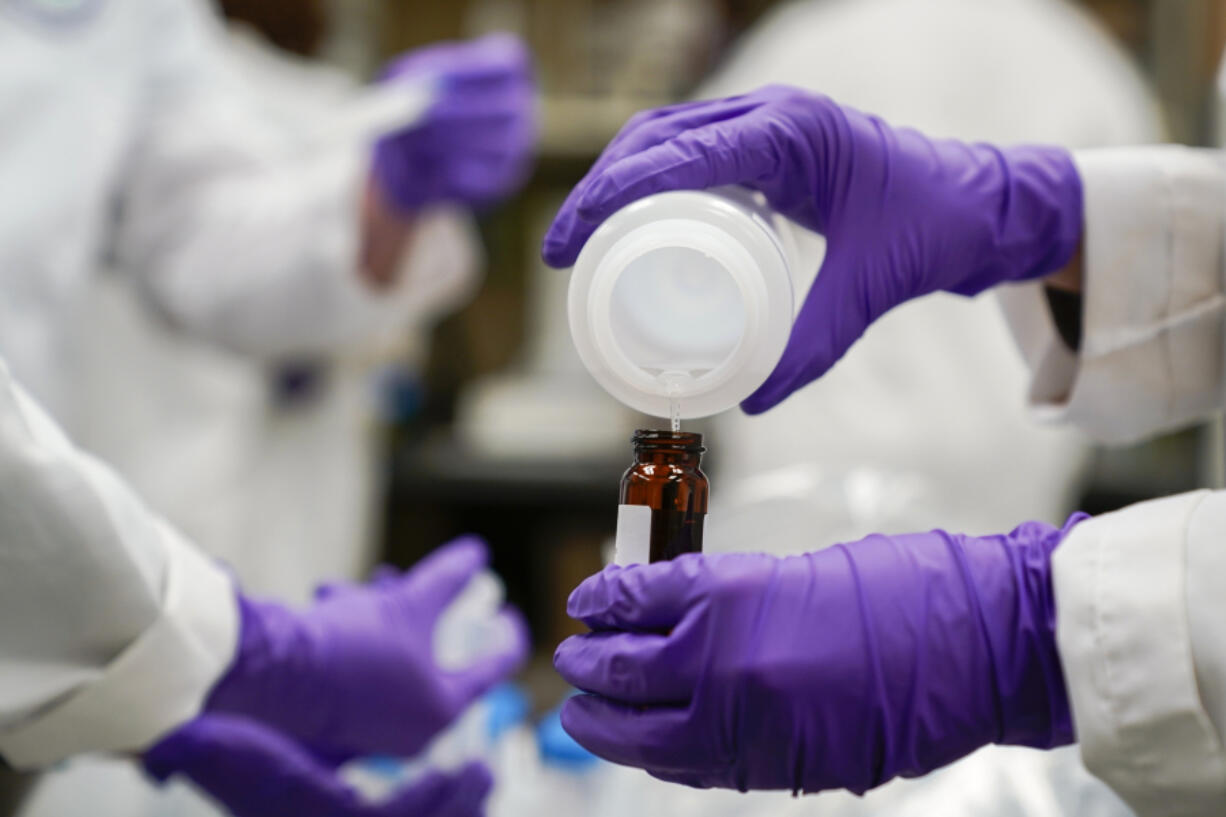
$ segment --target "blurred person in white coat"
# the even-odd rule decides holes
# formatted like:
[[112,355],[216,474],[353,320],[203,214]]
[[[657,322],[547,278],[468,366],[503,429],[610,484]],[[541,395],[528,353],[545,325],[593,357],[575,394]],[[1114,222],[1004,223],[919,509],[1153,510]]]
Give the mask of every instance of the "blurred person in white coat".
[[[103,342],[88,319],[94,304],[93,278],[105,267],[123,270],[143,307],[171,327],[237,353],[272,361],[327,352],[401,326],[430,295],[413,281],[416,270],[471,264],[462,251],[444,263],[428,255],[447,252],[447,240],[417,241],[418,230],[429,236],[435,206],[482,204],[507,195],[524,178],[534,139],[534,89],[528,57],[519,44],[504,37],[421,50],[392,64],[378,88],[336,111],[336,127],[317,133],[291,132],[252,95],[227,61],[222,30],[206,4],[192,0],[46,2],[14,0],[0,4],[0,97],[6,122],[0,156],[0,310],[0,358],[69,434],[104,439],[90,424],[99,418],[89,387],[94,374],[80,348]],[[114,709],[107,680],[123,636],[137,640],[153,622],[174,631],[183,615],[224,642],[237,622],[226,604],[189,605],[194,596],[225,597],[223,573],[198,558],[158,556],[157,537],[129,543],[120,538],[110,551],[116,564],[67,553],[53,593],[12,596],[5,620],[38,635],[38,655],[76,657],[25,663],[23,649],[6,649],[6,678],[21,689],[1,688],[5,742],[52,740],[86,749],[119,745],[86,729],[77,743],[66,723],[90,705]],[[131,457],[151,469],[193,470],[193,456],[205,457],[201,480],[220,482],[231,477],[212,465],[212,446],[237,449],[253,442],[228,430],[176,452],[144,447]],[[143,656],[173,698],[200,693],[182,680],[200,668],[159,641],[168,652]],[[103,569],[91,586],[76,591],[101,630],[75,626],[83,606],[62,607],[67,584],[88,574],[68,569],[74,559]],[[6,580],[21,587],[27,569],[53,568],[54,563],[16,560],[6,567]],[[199,502],[202,524],[220,493],[193,497],[166,485],[164,494]],[[174,409],[193,410],[193,397],[157,382]],[[125,735],[157,728],[139,717],[128,717]],[[242,555],[258,544],[228,542],[216,549]],[[60,714],[57,699],[72,690],[73,717]],[[165,710],[151,693],[152,721]],[[217,525],[211,541],[226,539],[227,525]],[[14,629],[12,646],[30,640]],[[112,418],[133,407],[114,403]],[[284,584],[300,587],[305,578],[298,574]],[[137,671],[128,655],[122,675]],[[47,609],[22,607],[43,598]],[[228,532],[251,536],[239,523]],[[450,246],[468,245],[461,233]],[[353,565],[353,550],[339,560]]]
[[[90,409],[82,418],[74,440],[115,467],[140,495],[208,552],[229,564],[249,590],[302,601],[324,577],[357,577],[371,566],[372,518],[380,488],[375,372],[388,365],[402,366],[425,355],[431,322],[469,297],[480,283],[481,249],[469,212],[450,203],[421,212],[399,261],[394,293],[399,318],[334,348],[269,358],[220,347],[167,321],[145,298],[138,276],[117,268],[93,277],[78,358],[83,361],[81,402]],[[344,131],[345,111],[363,106],[367,91],[343,72],[314,59],[280,49],[252,25],[232,20],[224,50],[228,66],[243,79],[243,89],[296,149],[323,155],[351,153],[356,134]],[[272,37],[326,35],[318,4],[238,3],[320,21],[314,27],[300,21]],[[340,220],[317,227],[313,236],[284,239],[340,248],[350,224]],[[351,260],[339,253],[334,260],[340,275],[351,267]]]

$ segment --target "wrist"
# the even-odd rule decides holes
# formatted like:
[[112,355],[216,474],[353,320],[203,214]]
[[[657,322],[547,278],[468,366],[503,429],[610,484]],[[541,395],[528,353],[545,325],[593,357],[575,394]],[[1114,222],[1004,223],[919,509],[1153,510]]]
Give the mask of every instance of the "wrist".
[[404,256],[412,238],[418,214],[417,210],[403,210],[392,203],[372,169],[367,182],[361,206],[361,229],[358,273],[363,282],[376,291],[384,291],[395,285],[402,269]]
[[1083,286],[1083,242],[1079,240],[1073,255],[1068,262],[1045,277],[1044,284],[1052,289],[1072,293],[1081,293]]

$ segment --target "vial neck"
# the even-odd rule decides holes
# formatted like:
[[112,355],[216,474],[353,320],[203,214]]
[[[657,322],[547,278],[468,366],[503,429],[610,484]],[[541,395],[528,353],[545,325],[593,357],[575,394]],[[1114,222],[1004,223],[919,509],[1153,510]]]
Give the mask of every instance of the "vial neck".
[[669,465],[678,465],[697,468],[701,465],[701,455],[696,452],[690,452],[673,449],[655,449],[647,450],[635,449],[635,463],[640,464]]

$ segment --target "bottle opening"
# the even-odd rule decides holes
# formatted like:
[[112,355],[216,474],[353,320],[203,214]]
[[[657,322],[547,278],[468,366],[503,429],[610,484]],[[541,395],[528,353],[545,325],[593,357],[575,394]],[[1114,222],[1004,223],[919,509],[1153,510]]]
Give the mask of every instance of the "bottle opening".
[[609,306],[611,332],[622,352],[631,363],[648,372],[683,372],[695,377],[718,367],[731,357],[741,342],[746,326],[746,309],[740,289],[728,271],[712,257],[700,251],[684,246],[665,246],[648,251],[628,263],[615,282]]
[[703,445],[703,435],[698,432],[688,432],[665,430],[653,430],[641,429],[635,431],[631,441],[636,451],[645,449],[670,450],[676,450],[694,453],[704,453],[706,449]]

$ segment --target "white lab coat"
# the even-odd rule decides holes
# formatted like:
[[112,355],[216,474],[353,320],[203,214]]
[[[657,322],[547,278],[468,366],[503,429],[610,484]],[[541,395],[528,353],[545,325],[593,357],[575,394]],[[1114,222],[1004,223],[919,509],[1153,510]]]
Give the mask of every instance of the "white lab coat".
[[[1086,766],[1113,786],[1143,817],[1226,814],[1226,492],[1202,491],[1139,504],[1080,524],[1054,555],[1059,644]],[[1224,407],[1223,330],[1226,313],[1226,266],[1223,261],[1226,217],[1226,160],[1219,151],[1163,146],[1076,153],[1085,193],[1083,334],[1079,353],[1073,354],[1059,339],[1034,284],[1004,294],[1010,322],[1031,368],[1030,403],[1038,415],[1070,422],[1107,441],[1129,440],[1183,425]]]
[[[358,204],[367,154],[356,141],[349,151],[289,151],[275,128],[268,129],[220,58],[220,32],[206,4],[192,0],[4,0],[0,9],[0,358],[71,435],[82,419],[74,346],[90,278],[108,256],[136,276],[147,303],[176,325],[244,353],[268,356],[326,348],[402,320],[403,305],[367,291],[339,258],[356,258]],[[230,582],[222,569],[194,551],[134,500],[109,472],[70,450],[24,400],[10,399],[13,435],[1,449],[12,462],[0,529],[4,565],[0,623],[0,753],[17,766],[37,766],[80,751],[137,749],[194,711],[232,653],[236,624]],[[363,125],[386,124],[389,106],[421,111],[426,101],[419,88],[388,89]]]
[[12,379],[6,367],[0,364],[0,647],[0,754],[15,767],[36,767],[84,750],[137,750],[198,711],[204,694],[232,659],[237,631],[237,611],[232,583],[226,573],[187,543],[166,523],[148,510],[110,469],[73,446],[54,423]]

